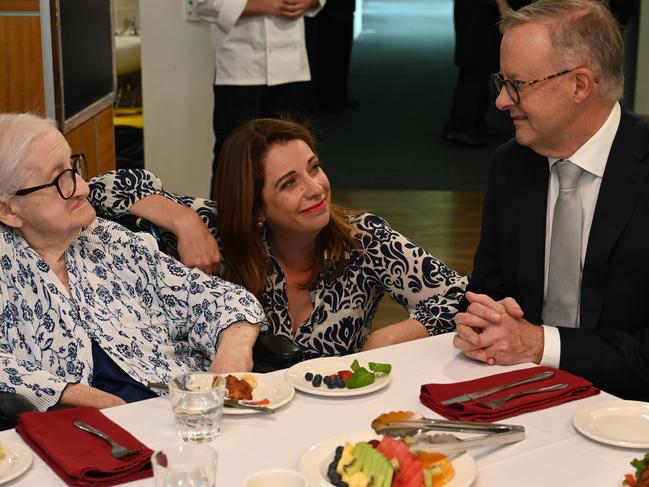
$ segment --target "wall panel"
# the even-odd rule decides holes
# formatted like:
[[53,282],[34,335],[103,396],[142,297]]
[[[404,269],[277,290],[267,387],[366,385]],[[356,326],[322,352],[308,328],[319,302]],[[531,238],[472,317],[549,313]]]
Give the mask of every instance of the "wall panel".
[[43,70],[39,16],[0,16],[0,112],[23,112],[27,111],[45,115]]

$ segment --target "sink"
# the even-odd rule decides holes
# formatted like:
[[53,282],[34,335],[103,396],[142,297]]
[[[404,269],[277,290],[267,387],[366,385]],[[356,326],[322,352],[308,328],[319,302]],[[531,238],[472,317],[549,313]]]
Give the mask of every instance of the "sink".
[[132,73],[140,70],[140,53],[141,37],[136,35],[117,35],[114,37],[115,41],[115,51],[117,75],[122,75]]

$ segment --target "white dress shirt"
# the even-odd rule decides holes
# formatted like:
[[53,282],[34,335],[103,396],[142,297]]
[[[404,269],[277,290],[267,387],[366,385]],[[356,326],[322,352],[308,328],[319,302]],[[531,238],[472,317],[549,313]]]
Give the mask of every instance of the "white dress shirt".
[[[606,121],[595,134],[572,155],[565,159],[585,170],[577,184],[582,205],[582,234],[581,269],[582,272],[595,208],[603,176],[613,141],[617,132],[621,116],[620,103],[616,103]],[[559,189],[559,179],[554,165],[559,159],[548,157],[550,172],[546,216],[545,268],[544,279],[544,297],[547,292],[549,261],[554,208],[558,197]],[[560,335],[557,327],[544,325],[544,350],[541,364],[558,368],[560,360]],[[579,309],[578,307],[577,326],[579,326]]]
[[[214,84],[219,85],[275,85],[311,80],[305,42],[304,23],[303,17],[293,20],[275,16],[265,15],[242,16],[248,0],[197,0],[196,4],[199,14],[204,20],[214,23],[215,27],[216,69]],[[319,6],[307,11],[306,15],[313,16],[325,5],[325,0],[319,0]]]

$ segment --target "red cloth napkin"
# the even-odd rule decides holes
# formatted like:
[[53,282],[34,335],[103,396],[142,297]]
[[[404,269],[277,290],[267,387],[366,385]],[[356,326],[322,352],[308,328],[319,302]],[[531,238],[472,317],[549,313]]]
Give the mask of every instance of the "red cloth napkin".
[[[94,408],[86,407],[80,407],[47,412],[28,412],[20,415],[16,431],[23,439],[69,486],[110,486],[152,476],[150,458],[153,452],[132,435]],[[73,425],[74,420],[80,420],[106,433],[117,442],[130,449],[140,449],[139,452],[121,459],[114,458],[111,454],[111,447],[108,442]]]
[[[567,402],[598,394],[600,391],[584,378],[576,376],[567,372],[549,367],[535,367],[526,369],[517,370],[468,381],[446,384],[426,384],[421,386],[420,400],[423,404],[447,419],[455,420],[491,422],[533,411],[547,408]],[[548,370],[554,372],[554,376],[547,379],[537,381],[508,389],[479,399],[484,402],[500,398],[521,391],[540,388],[562,383],[567,383],[568,387],[555,391],[532,394],[514,398],[506,402],[501,408],[491,409],[473,400],[444,406],[441,401],[464,394],[488,389],[504,384],[519,381],[539,374]]]

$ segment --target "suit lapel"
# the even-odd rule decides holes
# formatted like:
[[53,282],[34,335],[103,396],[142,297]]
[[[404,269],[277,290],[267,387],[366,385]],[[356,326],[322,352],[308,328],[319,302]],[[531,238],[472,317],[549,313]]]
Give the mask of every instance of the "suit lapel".
[[633,117],[624,111],[610,152],[600,189],[591,227],[583,270],[580,311],[580,328],[595,328],[598,322],[607,282],[607,272],[609,257],[615,244],[626,226],[649,173],[649,165],[644,159],[649,152],[649,146],[646,129],[642,129]]
[[518,260],[518,280],[521,293],[521,305],[525,310],[526,318],[532,322],[540,323],[543,299],[545,260],[545,240],[546,218],[549,170],[547,158],[539,155],[530,150],[528,156],[521,162],[519,167],[522,172],[519,197]]

